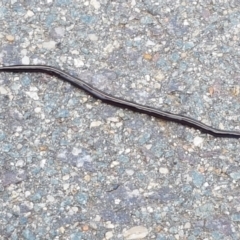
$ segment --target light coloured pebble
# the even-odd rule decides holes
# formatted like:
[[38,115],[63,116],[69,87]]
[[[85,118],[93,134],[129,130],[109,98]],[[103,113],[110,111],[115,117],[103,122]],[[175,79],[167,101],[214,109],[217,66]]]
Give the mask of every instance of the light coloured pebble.
[[26,191],[25,194],[25,196],[26,198],[31,195],[31,192],[30,191]]
[[193,142],[194,146],[201,147],[203,143],[203,138],[197,136],[197,137],[194,138]]
[[85,225],[82,226],[82,231],[86,231],[85,232],[89,230],[89,226],[85,224]]
[[121,122],[117,123],[116,124],[117,129],[118,128],[122,126],[124,124]]
[[0,94],[5,95],[7,95],[8,91],[8,89],[2,86],[0,86]]
[[146,45],[147,46],[155,46],[156,44],[156,43],[150,40],[147,40]]
[[47,199],[49,202],[54,202],[55,198],[53,196],[49,195],[48,194]]
[[78,156],[82,151],[82,149],[74,147],[72,151],[72,153],[74,156]]
[[161,174],[168,174],[169,172],[169,170],[167,168],[161,167],[160,166],[159,171]]
[[79,55],[80,54],[78,50],[75,49],[71,51],[71,54],[75,55]]
[[133,8],[136,4],[136,1],[135,0],[131,0],[131,5]]
[[39,96],[38,96],[37,92],[31,92],[33,91],[29,92],[26,92],[27,95],[34,100],[39,100]]
[[184,228],[186,229],[190,229],[191,228],[191,224],[192,223],[189,222],[185,223]]
[[90,128],[96,127],[98,127],[103,123],[101,121],[93,121],[92,123],[91,121]]
[[112,168],[120,164],[119,163],[118,161],[117,161],[113,161],[110,166]]
[[42,159],[40,162],[40,167],[43,168],[44,168],[44,167],[46,163],[46,159]]
[[107,232],[106,231],[105,238],[107,239],[111,239],[113,236],[113,232],[111,231]]
[[109,229],[113,229],[115,226],[110,222],[112,221],[107,221],[105,227]]
[[135,172],[131,169],[126,169],[126,171],[127,175],[132,176],[134,173]]
[[65,175],[65,177],[64,175],[62,179],[65,181],[69,179],[71,177],[69,175]]
[[128,147],[125,151],[126,154],[131,152],[131,149],[129,148]]
[[98,41],[98,36],[95,34],[89,34],[88,36],[90,40],[96,42],[94,41]]
[[93,106],[90,104],[86,104],[86,108],[88,109],[92,109]]
[[97,222],[99,222],[101,220],[101,216],[100,215],[96,215],[95,220]]
[[25,18],[34,16],[34,12],[33,12],[30,10],[29,9],[25,15]]
[[[21,51],[21,55],[24,56],[26,56],[28,54],[28,50],[26,49],[22,49]],[[29,45],[26,46],[25,44],[24,47],[27,47]]]
[[56,34],[60,37],[64,37],[65,33],[65,29],[62,27],[56,27],[55,30]]
[[91,180],[91,176],[90,175],[86,175],[85,177],[84,175],[84,180],[88,182]]
[[17,126],[16,131],[17,132],[22,132],[23,128],[22,126]]
[[48,50],[54,49],[56,45],[56,42],[54,41],[47,41],[49,42],[44,42],[42,45],[42,47]]
[[24,161],[23,160],[19,160],[16,162],[16,166],[19,167],[23,167],[24,165]]
[[39,107],[37,107],[33,110],[37,113],[40,113],[41,112],[41,108]]
[[116,122],[114,123],[119,122],[119,118],[117,117],[110,117],[106,119],[111,122]]
[[17,149],[21,149],[22,148],[22,144],[18,144],[17,147]]
[[142,226],[137,226],[133,227],[127,230],[123,231],[123,235],[126,240],[142,239],[146,237],[148,234],[148,229],[146,227]]
[[156,89],[160,89],[161,88],[161,84],[157,83],[155,83],[154,86]]
[[115,199],[114,203],[117,205],[120,204],[121,200],[119,199]]
[[87,97],[83,97],[81,101],[83,103],[84,103],[89,99]]
[[100,7],[100,3],[96,0],[91,0],[90,3],[91,7],[92,5],[97,11]]
[[152,144],[149,144],[145,145],[146,149],[150,150],[152,148]]
[[38,88],[37,87],[31,86],[30,89],[31,92],[37,92],[38,90]]
[[29,57],[25,56],[22,58],[22,64],[27,65],[31,62],[30,61]]
[[6,35],[6,37],[7,41],[12,42],[15,40],[14,36],[10,35]]
[[19,160],[16,162],[16,166],[19,167],[23,167],[24,165],[24,161],[23,160]]
[[26,201],[25,204],[30,210],[33,209],[33,203],[28,201]]
[[91,221],[90,223],[89,221],[89,225],[92,229],[97,230],[97,224],[96,223]]
[[156,80],[160,81],[164,79],[165,78],[164,74],[160,71],[158,71],[154,77]]
[[77,213],[79,211],[78,207],[75,206],[71,208],[71,209],[73,213]]
[[64,227],[60,227],[58,230],[59,232],[63,234],[65,232],[65,228]]
[[111,44],[108,44],[104,49],[105,52],[109,53],[113,52],[114,48],[115,47]]
[[78,68],[79,67],[80,67],[84,66],[84,62],[82,60],[78,59],[74,59],[74,66]]

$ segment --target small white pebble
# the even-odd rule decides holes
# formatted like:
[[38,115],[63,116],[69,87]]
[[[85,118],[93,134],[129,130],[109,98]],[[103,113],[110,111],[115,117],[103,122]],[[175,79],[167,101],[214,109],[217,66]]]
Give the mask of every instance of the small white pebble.
[[8,91],[7,88],[2,87],[1,85],[0,87],[0,94],[5,95],[7,95]]
[[17,149],[21,149],[22,148],[22,144],[18,144],[17,147]]
[[134,173],[134,171],[130,169],[126,169],[126,171],[124,171],[128,174],[126,175],[132,176]]
[[193,141],[194,145],[194,146],[201,147],[203,143],[203,138],[196,136],[198,137],[195,137]]
[[114,123],[119,122],[119,118],[117,117],[110,117],[106,119],[111,122],[116,122]]
[[22,64],[27,65],[29,65],[30,61],[29,57],[25,56],[22,58]]
[[31,86],[30,89],[31,92],[35,92],[38,91],[38,88]]
[[17,132],[22,132],[23,128],[22,126],[17,126],[16,131]]
[[129,148],[125,150],[125,153],[130,153],[131,151],[131,149]]
[[106,239],[110,239],[114,236],[113,235],[112,231],[108,231],[110,232],[106,232],[105,237]]
[[74,66],[78,68],[79,67],[83,67],[84,66],[84,62],[82,60],[78,59],[74,59]]
[[152,148],[152,144],[147,144],[149,145],[145,145],[146,149],[150,150]]
[[100,215],[96,215],[95,220],[97,222],[99,222],[101,220],[101,216]]
[[135,0],[131,0],[131,5],[133,8],[136,4],[136,1]]
[[91,0],[90,3],[91,7],[92,5],[97,11],[100,7],[100,3],[96,0]]
[[71,208],[74,213],[77,213],[79,209],[77,208],[79,207],[73,207]]
[[90,40],[94,42],[98,41],[98,36],[95,34],[89,34],[88,36]]
[[191,228],[191,224],[192,223],[189,222],[185,223],[184,228],[186,229],[190,229]]
[[44,159],[40,161],[40,167],[43,168],[44,168],[44,167],[46,163],[46,159]]
[[41,108],[39,107],[37,107],[33,110],[37,113],[40,113],[41,112]]
[[65,177],[64,175],[62,179],[65,181],[69,179],[71,177],[69,175],[65,175]]
[[39,96],[38,96],[37,92],[26,92],[27,95],[34,100],[39,100]]
[[112,221],[107,221],[105,227],[109,229],[113,229],[115,226],[110,222]]
[[160,166],[159,171],[160,173],[164,174],[168,174],[169,172],[169,170],[167,168],[161,167]]
[[72,151],[72,153],[74,156],[78,156],[82,151],[81,149],[74,147]]
[[74,55],[79,55],[80,54],[79,51],[75,50],[73,50],[70,52]]
[[118,161],[117,161],[113,161],[110,166],[112,168],[120,164],[119,163]]
[[54,202],[55,198],[53,196],[49,195],[48,194],[47,199],[49,202]]
[[113,52],[114,48],[115,47],[111,44],[108,44],[104,49],[105,52],[109,53]]
[[25,15],[25,18],[34,16],[34,12],[33,12],[30,10],[29,9]]
[[127,230],[123,231],[123,235],[125,239],[129,240],[138,239],[144,239],[148,234],[148,229],[146,227],[142,226],[136,226],[134,227],[133,227]]
[[19,167],[23,167],[24,165],[24,161],[23,160],[19,160],[16,162],[16,166]]
[[115,199],[114,203],[117,205],[120,204],[121,200],[119,199]]
[[56,44],[56,42],[54,41],[50,41],[48,42],[44,42],[42,45],[43,48],[50,50],[55,48]]
[[148,212],[151,213],[153,212],[153,208],[151,207],[147,207]]
[[103,123],[100,121],[94,121],[90,124],[90,128],[97,127],[98,127]]
[[30,191],[26,191],[25,194],[25,196],[26,198],[31,195],[31,192]]

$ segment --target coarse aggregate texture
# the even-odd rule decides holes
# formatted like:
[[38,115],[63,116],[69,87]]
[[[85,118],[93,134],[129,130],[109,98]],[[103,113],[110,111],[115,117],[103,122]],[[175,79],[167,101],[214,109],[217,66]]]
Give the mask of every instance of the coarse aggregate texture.
[[[189,240],[206,239],[240,239],[240,166],[239,139],[218,138],[202,133],[195,129],[105,104],[89,96],[81,90],[53,76],[41,73],[8,73],[0,72],[0,239],[72,239],[153,239],[162,240],[185,239]],[[187,0],[177,1],[95,0],[0,0],[0,64],[44,64],[58,67],[90,83],[101,90],[118,97],[191,117],[217,128],[240,131],[240,44],[240,0]]]

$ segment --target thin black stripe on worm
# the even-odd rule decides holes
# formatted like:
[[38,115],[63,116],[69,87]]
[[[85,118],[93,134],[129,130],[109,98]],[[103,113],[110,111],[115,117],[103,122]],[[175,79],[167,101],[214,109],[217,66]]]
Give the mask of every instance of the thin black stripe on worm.
[[151,107],[143,105],[126,100],[116,97],[110,95],[102,91],[95,88],[89,84],[79,78],[73,76],[57,68],[45,65],[14,65],[10,66],[6,66],[0,67],[0,71],[11,72],[42,72],[50,74],[53,74],[58,77],[84,90],[91,95],[97,99],[99,99],[104,102],[109,104],[118,106],[122,108],[127,108],[131,110],[160,118],[179,123],[198,129],[202,132],[210,134],[214,136],[219,137],[240,138],[240,132],[236,131],[230,131],[218,129],[214,128],[192,118],[172,113]]

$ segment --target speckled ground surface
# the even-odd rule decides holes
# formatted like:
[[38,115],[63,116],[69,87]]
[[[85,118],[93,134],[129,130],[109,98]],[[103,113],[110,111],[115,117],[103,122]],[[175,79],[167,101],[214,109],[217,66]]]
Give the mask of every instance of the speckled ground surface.
[[[52,76],[41,73],[1,73],[0,79],[0,239],[97,239],[155,239],[159,240],[178,239],[240,239],[240,192],[239,139],[217,138],[184,126],[104,104],[90,97],[82,91]],[[228,1],[172,1],[168,0],[162,1],[53,0],[38,1],[34,0],[0,0],[0,64],[45,64],[58,67],[88,82],[107,93],[136,102],[192,117],[216,128],[240,131],[240,46],[240,2],[236,0]]]

